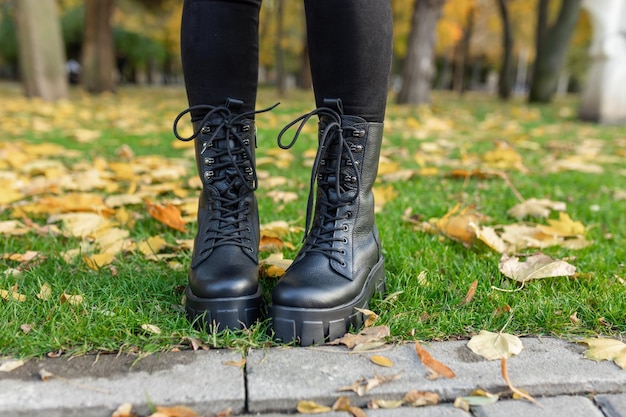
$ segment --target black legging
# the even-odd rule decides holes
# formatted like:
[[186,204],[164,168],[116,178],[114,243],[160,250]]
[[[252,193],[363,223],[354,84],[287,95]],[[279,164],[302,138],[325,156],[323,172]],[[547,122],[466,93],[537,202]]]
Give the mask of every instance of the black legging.
[[[360,116],[371,122],[383,122],[385,112],[392,47],[392,14],[389,0],[305,0],[308,43],[313,84],[317,105],[321,106],[324,98],[342,98],[345,114]],[[184,78],[190,105],[204,104],[222,105],[228,97],[242,99],[245,104],[242,111],[254,110],[258,83],[258,30],[261,0],[184,0],[181,34],[181,50]],[[193,114],[195,120],[203,115]]]

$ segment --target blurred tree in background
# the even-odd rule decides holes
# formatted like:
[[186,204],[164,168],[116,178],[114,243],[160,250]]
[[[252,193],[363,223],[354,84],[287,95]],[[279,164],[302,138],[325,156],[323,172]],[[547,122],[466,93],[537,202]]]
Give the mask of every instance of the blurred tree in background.
[[[578,90],[583,82],[588,60],[586,53],[591,37],[591,29],[586,14],[575,7],[579,0],[391,0],[394,16],[394,54],[390,89],[400,100],[411,91],[420,90],[425,100],[407,100],[407,102],[427,102],[431,88],[457,91],[480,90],[499,95],[503,99],[528,94],[531,86],[550,80],[549,93],[544,100],[551,100],[553,95]],[[131,83],[167,84],[182,82],[179,45],[180,23],[182,4],[181,0],[105,0],[111,2],[110,29],[113,41],[108,53],[113,55],[113,86],[86,86],[90,92],[113,90],[118,84]],[[311,88],[303,6],[302,1],[264,0],[260,19],[260,81],[262,85],[272,85],[284,91],[294,88]],[[81,63],[81,81],[84,85],[87,70],[85,19],[88,13],[89,0],[55,0],[58,7],[58,16],[50,15],[46,19],[58,18],[62,30],[65,55],[69,63]],[[23,0],[0,0],[0,78],[19,80],[19,50],[15,33],[15,5]],[[438,20],[414,13],[418,7],[438,11]],[[429,20],[433,23],[418,33],[417,22]],[[424,66],[430,73],[424,76],[416,62],[430,63]],[[545,63],[545,57],[563,57]],[[431,52],[421,48],[432,43]],[[567,37],[558,29],[566,26]],[[561,17],[567,11],[567,19]]]

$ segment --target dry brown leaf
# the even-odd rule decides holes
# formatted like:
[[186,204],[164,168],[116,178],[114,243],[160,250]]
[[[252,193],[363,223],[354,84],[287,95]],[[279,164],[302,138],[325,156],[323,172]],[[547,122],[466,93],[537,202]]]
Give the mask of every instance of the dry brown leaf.
[[346,333],[344,336],[327,343],[331,345],[336,345],[343,344],[349,349],[353,349],[355,346],[371,342],[379,342],[391,335],[390,334],[389,326],[377,326],[365,328],[357,334]]
[[344,396],[339,396],[333,405],[332,408],[333,411],[348,411],[349,407],[351,406],[349,397]]
[[522,351],[523,347],[521,340],[516,336],[501,332],[497,333],[490,332],[482,329],[479,334],[472,337],[466,346],[475,353],[484,357],[489,360],[493,360],[503,358],[508,358],[518,354]]
[[466,207],[459,211],[460,205],[459,203],[441,218],[431,220],[439,232],[452,239],[458,241],[466,246],[470,246],[474,242],[476,235],[473,229],[483,221],[487,217],[478,212],[472,207]]
[[123,403],[112,413],[111,417],[135,417],[137,416],[133,413],[132,412],[132,404],[130,403]]
[[332,408],[327,406],[321,405],[313,401],[302,400],[298,402],[297,407],[296,406],[298,412],[304,414],[313,414],[324,413],[332,411]]
[[355,308],[355,310],[356,310],[364,315],[366,319],[364,325],[364,327],[371,327],[375,324],[379,317],[376,313],[368,309]]
[[241,358],[240,360],[236,361],[226,361],[225,360],[224,365],[237,367],[242,368],[245,366],[246,362],[246,358]]
[[185,233],[187,232],[184,221],[182,218],[180,210],[176,206],[169,204],[162,205],[162,204],[153,203],[149,200],[145,200],[148,207],[148,213],[154,218],[160,222],[174,229]]
[[434,405],[438,404],[440,399],[438,394],[434,392],[425,391],[411,390],[404,395],[403,399],[404,403],[413,407],[418,407],[423,406]]
[[339,388],[337,391],[351,391],[355,392],[358,396],[362,396],[367,393],[372,389],[382,384],[394,381],[400,378],[401,373],[385,376],[376,374],[373,378],[367,378],[363,377],[357,380],[350,385]]
[[157,406],[156,409],[157,413],[159,413],[163,416],[168,417],[198,417],[197,412],[190,408],[185,406],[177,406],[167,407]]
[[8,360],[0,361],[0,372],[10,372],[24,365],[26,361],[19,359],[10,359]]
[[470,303],[473,299],[475,295],[477,286],[478,284],[478,280],[474,280],[476,281],[473,281],[465,296],[461,302],[460,301],[460,305],[464,305]]
[[401,400],[391,400],[377,399],[373,399],[368,404],[368,408],[373,409],[395,409],[401,407],[405,402]]
[[423,348],[419,342],[415,342],[415,349],[422,363],[433,373],[427,378],[432,379],[436,379],[442,376],[446,378],[453,378],[456,376],[453,370],[448,367],[442,363],[436,360]]
[[360,408],[356,406],[350,406],[347,411],[354,417],[367,417],[367,414]]
[[506,253],[511,251],[511,247],[504,240],[496,231],[493,227],[483,226],[478,226],[477,224],[470,222],[468,226],[474,233],[477,239],[478,239],[484,243],[492,249],[499,253]]
[[261,233],[261,237],[259,245],[259,252],[280,252],[283,250],[284,244],[280,238],[276,237],[268,236]]
[[560,260],[554,260],[546,255],[540,253],[528,257],[525,262],[520,262],[518,257],[514,256],[510,257],[506,254],[502,255],[499,264],[500,271],[506,276],[522,283],[527,281],[552,277],[573,276],[577,268],[564,261]]

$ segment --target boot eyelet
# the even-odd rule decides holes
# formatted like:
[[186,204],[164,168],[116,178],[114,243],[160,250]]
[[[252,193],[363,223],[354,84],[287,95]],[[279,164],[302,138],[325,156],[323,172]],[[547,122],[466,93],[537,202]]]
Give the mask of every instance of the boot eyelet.
[[342,229],[344,232],[348,232],[349,230],[349,226],[346,224],[345,223],[342,227]]
[[245,139],[244,138],[243,143],[245,146],[249,146],[250,145],[250,141],[249,139]]
[[201,128],[201,132],[202,134],[206,134],[211,132],[211,127],[208,125],[206,125]]
[[212,158],[206,157],[208,158],[204,158],[204,164],[208,166],[212,165],[215,161],[214,158]]
[[204,177],[206,180],[210,180],[214,175],[214,171],[210,170],[204,172]]
[[251,228],[250,227],[246,227],[246,232],[250,233],[251,232]]
[[352,217],[352,213],[351,211],[347,211],[345,214],[345,218],[348,219]]
[[348,240],[347,238],[343,238],[342,240],[343,244],[347,244],[346,245],[348,244]]
[[347,266],[346,262],[341,262],[340,265],[341,267],[345,268]]
[[[250,125],[246,124],[242,126],[242,131],[245,132],[249,131],[250,129]],[[246,142],[246,145],[249,144],[249,140],[247,144]]]
[[342,249],[338,252],[342,255],[346,255],[346,251],[343,249]]

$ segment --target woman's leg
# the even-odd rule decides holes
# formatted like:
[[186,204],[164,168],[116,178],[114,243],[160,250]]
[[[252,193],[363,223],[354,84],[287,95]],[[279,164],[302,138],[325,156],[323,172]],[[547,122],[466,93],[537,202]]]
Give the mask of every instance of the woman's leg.
[[183,10],[181,26],[181,55],[185,85],[190,106],[199,105],[223,105],[228,97],[244,101],[241,111],[253,111],[255,105],[258,77],[258,26],[261,0],[185,0]]
[[[254,153],[256,144],[254,114],[257,85],[258,51],[258,24],[260,1],[184,0],[181,33],[181,49],[185,83],[190,107],[179,115],[174,126],[177,137],[182,140],[194,140],[197,166],[203,186],[198,205],[198,230],[195,238],[185,304],[189,319],[212,331],[250,326],[260,315],[261,293],[258,283],[258,259],[259,223],[256,198],[254,194],[257,184]],[[190,138],[181,138],[176,129],[178,122],[187,113],[191,113],[194,131]]]
[[317,109],[301,120],[317,114],[320,120],[318,153],[313,167],[311,192],[316,196],[309,199],[305,241],[293,263],[273,290],[270,312],[276,337],[287,342],[295,340],[304,345],[320,343],[340,337],[352,327],[362,326],[363,315],[357,309],[367,307],[374,293],[384,291],[384,264],[378,232],[374,223],[374,201],[372,189],[376,177],[382,138],[391,56],[392,34],[391,9],[387,0],[305,0],[310,58]]

